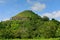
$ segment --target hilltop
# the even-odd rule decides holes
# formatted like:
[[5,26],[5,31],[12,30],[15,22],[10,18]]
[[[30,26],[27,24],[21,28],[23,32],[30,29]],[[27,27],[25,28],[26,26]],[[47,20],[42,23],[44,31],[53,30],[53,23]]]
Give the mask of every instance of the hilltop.
[[42,18],[33,12],[34,11],[29,10],[25,10],[25,11],[19,13],[13,17],[12,16],[12,20],[26,20],[31,18],[31,19]]

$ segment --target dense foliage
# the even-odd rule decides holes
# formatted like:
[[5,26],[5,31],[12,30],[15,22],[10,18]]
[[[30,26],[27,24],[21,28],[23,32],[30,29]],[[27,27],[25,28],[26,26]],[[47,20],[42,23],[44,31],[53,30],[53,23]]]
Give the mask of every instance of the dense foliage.
[[19,39],[26,38],[55,38],[60,37],[60,22],[56,20],[53,18],[51,19],[53,20],[49,20],[49,18],[45,16],[43,17],[41,17],[33,12],[29,10],[25,10],[27,11],[24,11],[11,18],[10,20],[5,21],[1,21],[0,24],[0,38],[21,38]]

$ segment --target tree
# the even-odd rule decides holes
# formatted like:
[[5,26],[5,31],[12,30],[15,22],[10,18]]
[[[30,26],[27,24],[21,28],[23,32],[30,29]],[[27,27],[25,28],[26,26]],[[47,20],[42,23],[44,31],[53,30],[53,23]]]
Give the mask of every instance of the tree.
[[58,37],[60,37],[60,23],[58,27],[59,28],[57,28],[55,36]]
[[56,24],[55,23],[51,21],[46,21],[48,22],[43,22],[45,23],[41,25],[39,29],[38,27],[39,34],[40,32],[40,37],[46,38],[50,38],[55,37],[56,28]]
[[49,21],[49,18],[47,16],[43,16],[42,19],[44,21]]

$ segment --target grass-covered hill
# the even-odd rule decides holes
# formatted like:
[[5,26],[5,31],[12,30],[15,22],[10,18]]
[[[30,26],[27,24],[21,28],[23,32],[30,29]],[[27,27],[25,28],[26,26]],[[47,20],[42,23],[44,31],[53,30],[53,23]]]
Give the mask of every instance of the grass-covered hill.
[[60,36],[60,22],[56,20],[55,20],[53,17],[50,21],[49,18],[45,16],[43,17],[40,16],[34,13],[34,12],[30,10],[26,10],[22,12],[17,14],[18,15],[13,16],[10,20],[5,21],[1,21],[0,24],[0,38],[3,38],[1,39],[6,38],[10,38],[8,39],[15,38],[19,38],[21,39],[30,38],[28,39],[33,38],[59,38]]

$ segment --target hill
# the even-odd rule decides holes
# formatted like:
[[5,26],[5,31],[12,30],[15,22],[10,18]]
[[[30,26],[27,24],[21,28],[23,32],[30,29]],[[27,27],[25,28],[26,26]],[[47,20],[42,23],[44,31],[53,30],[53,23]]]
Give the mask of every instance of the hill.
[[33,39],[37,38],[35,39],[42,38],[59,38],[60,36],[60,22],[54,19],[54,18],[51,20],[49,20],[49,18],[45,16],[43,17],[41,17],[33,12],[34,11],[29,10],[25,10],[25,11],[19,13],[11,18],[11,20],[4,21],[0,22],[0,38],[5,39],[13,39],[17,38],[22,39],[27,39],[25,38],[29,39],[27,38],[31,39],[35,38]]

